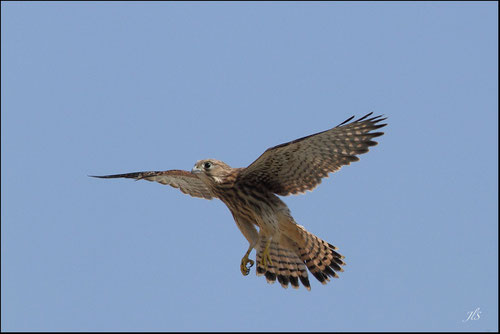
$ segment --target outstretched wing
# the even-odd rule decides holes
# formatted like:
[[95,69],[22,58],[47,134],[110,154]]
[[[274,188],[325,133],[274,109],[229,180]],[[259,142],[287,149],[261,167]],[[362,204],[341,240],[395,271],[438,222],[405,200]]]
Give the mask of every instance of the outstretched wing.
[[369,147],[377,144],[372,138],[383,135],[383,132],[371,132],[386,125],[377,123],[386,119],[379,116],[368,118],[372,112],[363,117],[350,123],[354,116],[348,119],[334,128],[270,148],[244,170],[240,174],[237,181],[245,184],[260,185],[279,195],[286,195],[299,193],[314,189],[328,173],[337,171],[343,166],[359,160],[356,155],[368,152]]
[[213,195],[209,189],[197,175],[188,171],[180,170],[169,170],[167,171],[157,171],[139,172],[122,174],[99,176],[91,176],[98,178],[132,178],[136,180],[144,179],[145,180],[158,182],[165,185],[169,185],[173,187],[178,188],[184,193],[196,197],[208,199],[212,199]]

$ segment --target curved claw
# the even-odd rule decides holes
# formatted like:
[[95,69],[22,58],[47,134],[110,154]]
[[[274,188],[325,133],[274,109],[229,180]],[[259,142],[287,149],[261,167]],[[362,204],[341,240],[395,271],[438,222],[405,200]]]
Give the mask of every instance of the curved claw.
[[248,259],[248,256],[246,256],[241,260],[241,264],[240,269],[243,275],[246,276],[250,273],[250,268],[254,265],[254,261],[250,259]]
[[247,276],[250,272],[250,268],[254,265],[254,261],[248,258],[249,255],[253,248],[253,247],[254,246],[250,245],[247,251],[241,261],[240,269],[243,276]]

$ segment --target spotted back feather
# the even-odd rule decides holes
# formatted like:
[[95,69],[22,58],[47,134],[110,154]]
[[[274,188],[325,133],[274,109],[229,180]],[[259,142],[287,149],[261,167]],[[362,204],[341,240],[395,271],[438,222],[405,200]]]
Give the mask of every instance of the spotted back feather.
[[383,132],[371,132],[387,125],[378,123],[386,119],[381,116],[370,117],[371,113],[350,123],[351,118],[331,129],[270,148],[244,170],[240,174],[237,182],[244,184],[259,184],[265,187],[270,191],[282,196],[300,193],[313,189],[320,183],[322,178],[327,177],[329,173],[337,171],[343,166],[359,160],[356,155],[368,152],[370,146],[378,145],[373,138],[383,135]]

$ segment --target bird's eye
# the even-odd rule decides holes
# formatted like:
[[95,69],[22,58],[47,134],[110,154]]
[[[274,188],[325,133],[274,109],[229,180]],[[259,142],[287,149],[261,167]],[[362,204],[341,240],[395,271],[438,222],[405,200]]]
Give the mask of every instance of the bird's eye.
[[209,162],[205,162],[203,165],[204,168],[206,169],[210,169],[212,166],[213,165]]

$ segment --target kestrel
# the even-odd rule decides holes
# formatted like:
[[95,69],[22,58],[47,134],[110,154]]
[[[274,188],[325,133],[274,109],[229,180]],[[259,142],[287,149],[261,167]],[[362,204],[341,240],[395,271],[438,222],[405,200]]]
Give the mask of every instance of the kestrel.
[[323,284],[328,283],[330,277],[338,277],[337,272],[343,272],[344,256],[337,252],[336,247],[309,232],[302,226],[296,223],[287,206],[277,195],[284,196],[312,191],[320,182],[322,178],[359,159],[356,155],[368,152],[369,147],[377,144],[373,138],[383,135],[383,132],[372,132],[388,124],[377,124],[386,119],[381,116],[371,117],[372,113],[351,122],[354,116],[331,129],[311,135],[269,148],[258,158],[246,168],[233,168],[220,160],[208,159],[197,161],[191,172],[182,170],[153,171],[101,176],[93,176],[100,178],[132,178],[138,180],[154,181],[180,189],[184,194],[207,199],[218,198],[229,208],[238,227],[249,243],[249,247],[241,261],[240,268],[243,275],[248,275],[255,262],[249,258],[252,249],[256,248],[257,276],[265,275],[267,282],[273,283],[277,280],[286,289],[289,283],[295,288],[299,288],[299,281],[310,291],[307,269]]

